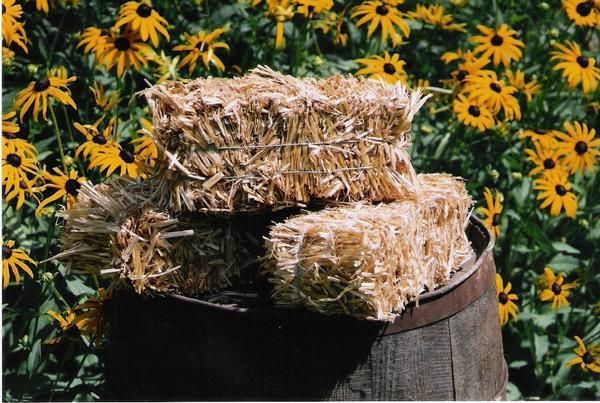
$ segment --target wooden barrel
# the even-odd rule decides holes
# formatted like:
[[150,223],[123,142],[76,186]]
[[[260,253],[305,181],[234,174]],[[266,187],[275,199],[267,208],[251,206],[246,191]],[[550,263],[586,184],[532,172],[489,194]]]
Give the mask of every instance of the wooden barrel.
[[111,313],[111,330],[106,351],[107,398],[117,400],[451,400],[497,400],[505,398],[508,372],[504,361],[494,282],[495,267],[492,254],[493,238],[478,219],[472,218],[467,232],[478,258],[455,274],[449,284],[437,290],[422,295],[418,306],[410,306],[400,318],[388,325],[344,317],[332,317],[295,309],[239,308],[214,304],[184,297],[145,298],[122,293],[116,295]]

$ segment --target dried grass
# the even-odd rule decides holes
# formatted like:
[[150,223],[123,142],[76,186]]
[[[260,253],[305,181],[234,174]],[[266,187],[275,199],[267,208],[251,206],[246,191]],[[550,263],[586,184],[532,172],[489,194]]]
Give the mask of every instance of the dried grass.
[[392,85],[356,77],[335,76],[325,79],[298,79],[278,73],[266,67],[258,67],[245,77],[234,79],[206,78],[183,84],[175,82],[155,86],[144,91],[152,112],[156,140],[169,167],[161,173],[160,193],[174,211],[251,211],[271,207],[303,206],[311,200],[322,199],[329,201],[391,201],[415,191],[416,175],[406,152],[410,141],[410,124],[414,115],[426,100],[420,92],[410,92],[400,84]]
[[173,214],[157,205],[158,194],[153,181],[138,183],[122,180],[118,180],[96,186],[82,184],[78,197],[78,201],[71,209],[62,211],[60,215],[64,222],[60,237],[63,252],[54,257],[64,261],[68,271],[108,276],[128,282],[138,292],[172,292],[191,296],[195,296],[229,287],[240,275],[240,270],[256,261],[261,247],[256,226],[242,225],[235,216],[219,217],[202,214]]
[[345,207],[336,207],[317,212],[301,214],[273,226],[265,245],[268,252],[262,262],[264,271],[274,285],[273,298],[280,304],[302,305],[309,309],[328,314],[343,314],[368,319],[393,321],[407,303],[416,299],[423,291],[432,290],[445,283],[451,275],[472,253],[465,231],[472,202],[462,182],[448,175],[419,175],[420,192],[416,195],[405,197],[389,204],[372,205],[358,202]]

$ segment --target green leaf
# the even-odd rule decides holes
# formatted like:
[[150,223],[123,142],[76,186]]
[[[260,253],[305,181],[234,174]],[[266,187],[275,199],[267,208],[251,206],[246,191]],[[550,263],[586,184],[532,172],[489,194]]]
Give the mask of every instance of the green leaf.
[[68,288],[74,296],[87,295],[91,295],[96,293],[96,291],[84,284],[80,278],[71,275],[67,275],[64,279],[65,279]]
[[37,339],[33,345],[32,349],[29,354],[27,360],[27,368],[30,376],[34,374],[38,367],[41,360],[41,343],[42,343],[41,339]]
[[547,265],[556,271],[560,271],[569,272],[579,267],[580,265],[579,259],[569,255],[561,254],[563,253],[559,253],[555,255]]
[[521,368],[527,366],[528,363],[524,360],[515,360],[517,361],[513,361],[509,364],[509,368]]
[[510,401],[518,400],[522,400],[524,398],[523,397],[520,391],[517,386],[513,383],[509,382],[507,386],[507,399]]
[[580,251],[566,243],[557,241],[552,243],[553,248],[558,252],[563,252],[573,254],[580,254]]
[[534,334],[534,343],[536,359],[536,363],[541,363],[549,348],[549,343],[548,336],[546,335]]

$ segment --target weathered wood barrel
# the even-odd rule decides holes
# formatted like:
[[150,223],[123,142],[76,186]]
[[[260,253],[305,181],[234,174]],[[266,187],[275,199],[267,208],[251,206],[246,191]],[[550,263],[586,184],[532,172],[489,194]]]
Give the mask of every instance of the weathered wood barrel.
[[235,308],[177,296],[161,298],[144,298],[129,294],[117,294],[111,312],[111,330],[106,352],[107,398],[117,400],[396,400],[497,400],[505,398],[508,373],[504,359],[494,283],[495,266],[492,254],[493,238],[479,220],[472,217],[467,232],[477,257],[455,274],[449,284],[437,290],[422,295],[417,306],[410,306],[399,319],[389,325],[343,317],[332,317],[295,309]]

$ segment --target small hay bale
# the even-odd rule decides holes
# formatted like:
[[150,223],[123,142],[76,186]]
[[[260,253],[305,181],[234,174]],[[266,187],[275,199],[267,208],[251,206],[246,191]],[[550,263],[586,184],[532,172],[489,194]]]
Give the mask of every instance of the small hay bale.
[[374,320],[393,321],[408,302],[416,300],[421,293],[442,286],[450,277],[451,273],[469,258],[472,252],[465,231],[472,202],[461,181],[445,174],[419,175],[420,190],[418,194],[387,204],[371,205],[363,203],[355,203],[342,207],[336,207],[317,212],[301,214],[273,226],[265,243],[267,253],[262,262],[263,270],[274,284],[273,295],[278,304],[304,305],[308,309],[328,314],[343,314]]
[[320,199],[330,201],[392,201],[415,191],[416,176],[407,152],[410,140],[410,125],[414,115],[427,99],[419,92],[411,92],[401,84],[393,85],[357,77],[336,75],[326,79],[297,79],[260,66],[244,77],[231,79],[213,78],[200,79],[187,83],[173,82],[154,86],[144,91],[153,115],[154,135],[168,168],[161,173],[161,193],[174,211],[254,211],[269,207],[303,206],[311,200]]
[[54,257],[63,261],[70,272],[105,275],[126,280],[138,292],[169,292],[195,296],[229,287],[239,278],[241,269],[247,267],[256,261],[262,246],[257,228],[244,222],[243,226],[235,216],[219,217],[203,214],[173,214],[164,208],[158,207],[156,189],[152,181],[136,183],[121,179],[96,186],[87,183],[81,186],[77,202],[71,208],[60,213],[63,223],[60,240],[63,252]]

